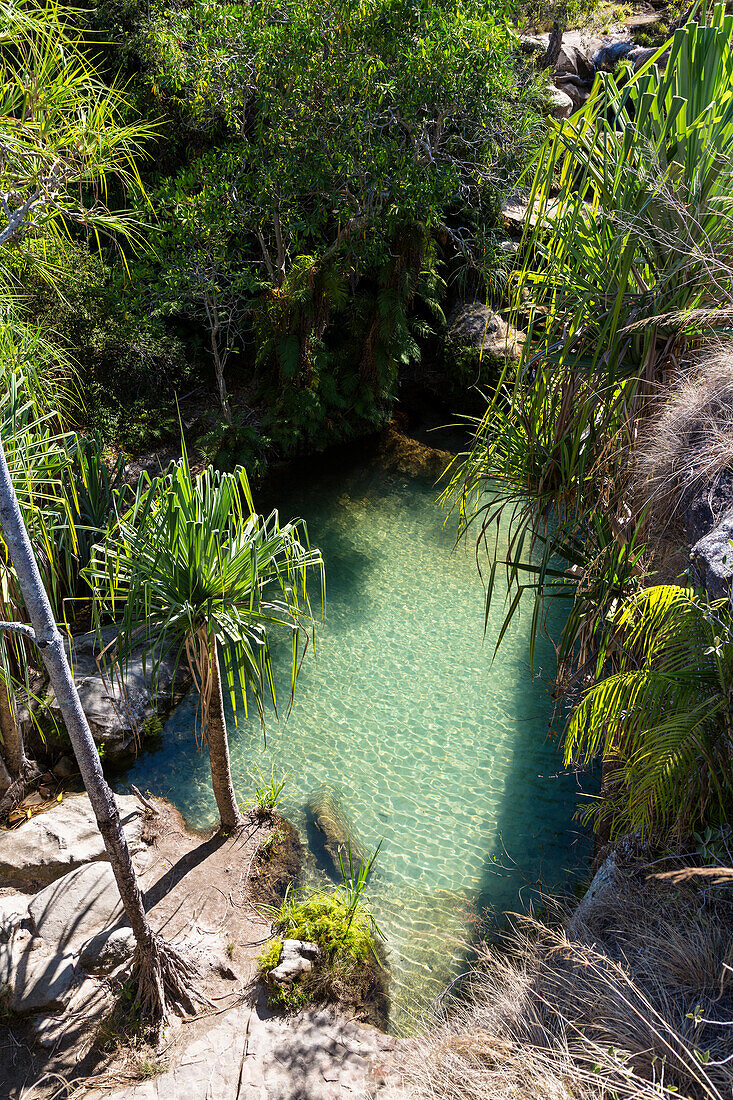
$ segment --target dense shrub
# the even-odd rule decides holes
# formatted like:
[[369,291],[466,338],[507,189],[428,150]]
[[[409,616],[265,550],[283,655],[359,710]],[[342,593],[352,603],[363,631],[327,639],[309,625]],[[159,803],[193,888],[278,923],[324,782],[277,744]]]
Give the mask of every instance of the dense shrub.
[[474,0],[462,7],[398,0],[338,3],[320,0],[285,6],[272,0],[244,6],[201,0],[192,4],[150,4],[150,14],[116,22],[116,30],[133,42],[142,68],[137,81],[141,94],[167,116],[164,135],[181,155],[174,171],[161,142],[162,170],[148,181],[156,225],[150,239],[157,256],[138,265],[133,281],[149,286],[158,310],[175,322],[184,317],[201,333],[200,357],[214,367],[225,417],[230,420],[228,384],[237,391],[236,404],[262,409],[261,429],[284,452],[320,445],[380,423],[389,412],[400,365],[419,358],[424,341],[443,321],[441,303],[448,275],[483,293],[486,273],[494,266],[497,210],[525,160],[537,126],[531,82],[520,86],[514,68],[514,39],[497,14]]

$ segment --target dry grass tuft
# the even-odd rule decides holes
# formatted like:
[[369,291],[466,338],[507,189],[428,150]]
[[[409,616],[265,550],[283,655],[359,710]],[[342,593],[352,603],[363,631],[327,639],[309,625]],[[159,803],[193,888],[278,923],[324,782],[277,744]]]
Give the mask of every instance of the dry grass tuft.
[[646,508],[645,526],[653,541],[686,539],[695,542],[720,518],[721,501],[733,496],[733,344],[714,349],[707,349],[693,368],[673,381],[662,397],[660,411],[640,426],[635,462],[635,474],[639,509]]
[[[560,928],[550,928],[531,917],[516,917],[502,945],[481,948],[467,996],[445,1014],[436,1031],[410,1043],[403,1073],[409,1096],[428,1100],[596,1100],[687,1097],[702,1100],[730,1099],[733,1089],[733,998],[733,911],[730,906],[730,887],[707,889],[652,881],[639,869],[599,906],[573,919],[573,938]],[[728,1022],[722,1027],[704,1020]]]

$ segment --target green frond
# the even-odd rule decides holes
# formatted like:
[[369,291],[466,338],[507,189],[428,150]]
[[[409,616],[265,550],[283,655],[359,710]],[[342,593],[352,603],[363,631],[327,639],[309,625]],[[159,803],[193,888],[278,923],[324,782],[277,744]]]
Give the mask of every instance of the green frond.
[[596,819],[613,818],[613,828],[683,832],[704,820],[723,820],[733,807],[733,750],[730,699],[733,688],[733,634],[724,604],[709,604],[692,590],[671,585],[660,585],[640,591],[620,606],[612,625],[619,671],[594,683],[572,714],[565,740],[565,763],[587,767],[598,757],[607,763],[605,779],[611,791],[607,808],[596,811]]

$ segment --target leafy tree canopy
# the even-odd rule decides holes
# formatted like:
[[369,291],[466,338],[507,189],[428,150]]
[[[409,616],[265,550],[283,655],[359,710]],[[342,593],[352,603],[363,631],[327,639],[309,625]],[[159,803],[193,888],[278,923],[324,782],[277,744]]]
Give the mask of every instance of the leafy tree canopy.
[[318,423],[332,418],[375,422],[393,394],[397,366],[420,353],[417,338],[429,332],[431,320],[440,319],[438,264],[444,261],[447,274],[467,273],[482,290],[499,204],[520,169],[535,132],[531,85],[520,87],[513,63],[513,38],[497,13],[473,0],[462,6],[399,0],[313,0],[291,5],[270,0],[245,6],[199,0],[193,4],[151,5],[149,17],[137,20],[136,41],[148,94],[175,122],[168,130],[186,143],[185,163],[160,173],[149,191],[159,226],[156,264],[144,271],[144,283],[156,282],[172,316],[194,317],[206,333],[205,350],[212,356],[225,412],[227,408],[222,379],[230,353],[239,352],[259,368],[258,384],[278,393],[277,422],[286,425],[291,446],[299,440],[300,427],[288,417],[296,405]]

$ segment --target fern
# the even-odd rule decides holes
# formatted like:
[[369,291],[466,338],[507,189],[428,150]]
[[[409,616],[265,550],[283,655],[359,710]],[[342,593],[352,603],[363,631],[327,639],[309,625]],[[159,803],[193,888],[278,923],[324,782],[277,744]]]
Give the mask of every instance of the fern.
[[691,590],[671,585],[659,585],[637,593],[622,605],[612,623],[612,646],[617,655],[619,671],[600,680],[590,689],[572,715],[566,736],[565,761],[585,766],[600,756],[605,763],[605,797],[586,810],[585,819],[609,823],[613,833],[628,830],[665,835],[686,833],[699,823],[724,821],[733,805],[733,775],[731,765],[731,720],[733,641],[730,623],[721,603],[709,604]]

